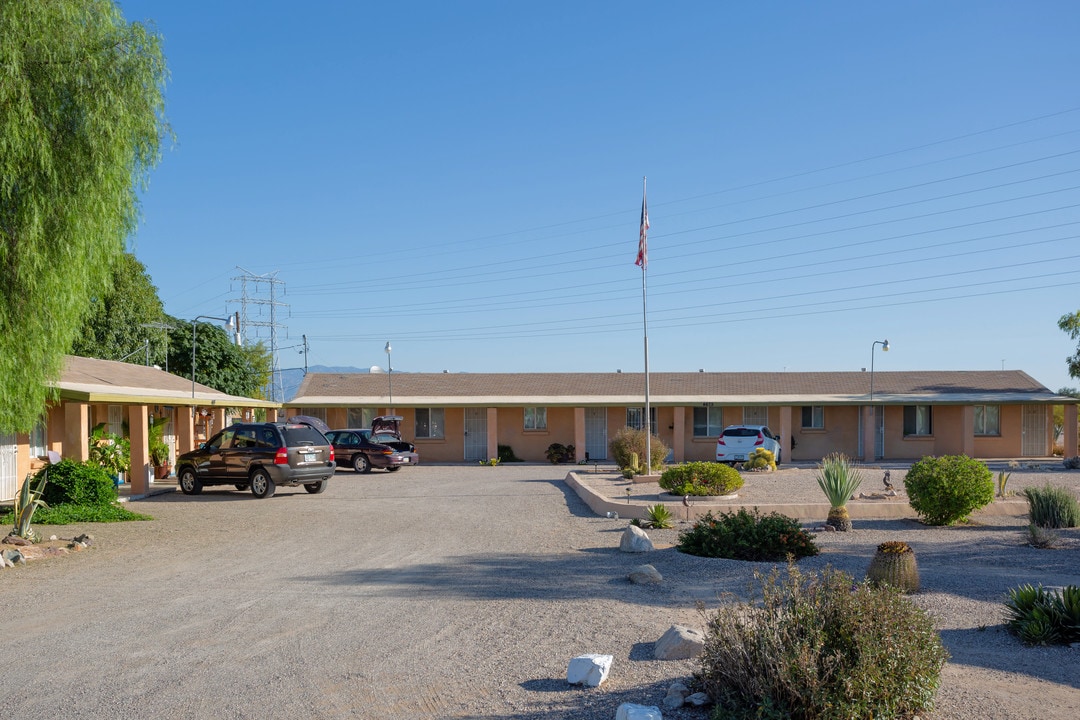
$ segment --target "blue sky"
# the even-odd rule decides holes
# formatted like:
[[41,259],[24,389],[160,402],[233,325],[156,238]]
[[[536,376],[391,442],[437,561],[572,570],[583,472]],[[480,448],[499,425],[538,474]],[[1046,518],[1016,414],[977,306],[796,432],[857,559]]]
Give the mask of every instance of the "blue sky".
[[[642,177],[647,175],[650,219],[648,277],[650,368],[655,371],[853,371],[870,366],[873,341],[889,339],[892,351],[874,357],[876,370],[1022,369],[1052,389],[1071,384],[1064,360],[1077,346],[1055,326],[1060,315],[1080,309],[1080,42],[1080,4],[1073,2],[773,2],[769,3],[519,2],[127,2],[120,3],[128,20],[152,20],[163,35],[170,72],[166,110],[178,140],[152,175],[133,249],[147,267],[170,314],[183,318],[239,311],[243,271],[279,279],[280,368],[303,365],[295,346],[307,335],[310,364],[385,366],[384,343],[392,341],[394,370],[494,372],[643,370],[641,272],[635,265]],[[248,317],[268,323],[268,305],[251,305]],[[268,336],[266,328],[248,327],[248,339]]]

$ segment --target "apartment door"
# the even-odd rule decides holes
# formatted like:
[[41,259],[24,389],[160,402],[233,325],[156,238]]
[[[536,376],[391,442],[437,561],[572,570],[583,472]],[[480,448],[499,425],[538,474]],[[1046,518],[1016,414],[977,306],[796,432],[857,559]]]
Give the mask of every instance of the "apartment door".
[[0,502],[10,501],[14,499],[18,489],[17,454],[17,447],[14,435],[10,434],[0,434]]
[[884,410],[883,406],[874,406],[874,449],[875,459],[880,459],[884,458],[884,440],[885,436],[884,417]]
[[605,460],[608,456],[607,425],[607,408],[585,408],[585,450],[590,460]]
[[1034,405],[1024,405],[1023,409],[1022,426],[1022,438],[1021,455],[1027,457],[1042,457],[1048,455],[1047,440],[1047,413],[1045,407]]
[[487,408],[464,408],[464,460],[487,460]]

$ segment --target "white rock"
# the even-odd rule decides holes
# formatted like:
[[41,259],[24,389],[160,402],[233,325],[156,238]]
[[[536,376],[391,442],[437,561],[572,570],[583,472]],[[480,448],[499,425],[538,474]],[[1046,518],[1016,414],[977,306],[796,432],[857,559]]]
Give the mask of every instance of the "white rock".
[[637,553],[653,551],[654,547],[652,542],[644,530],[634,525],[628,525],[621,538],[620,543],[620,550],[624,552]]
[[616,720],[662,720],[662,715],[660,709],[655,706],[647,706],[630,703],[623,703],[618,707],[616,715]]
[[710,702],[709,696],[703,692],[699,692],[688,696],[685,700],[686,703],[697,707],[702,707]]
[[696,657],[702,652],[705,641],[704,633],[696,629],[679,625],[673,625],[654,645],[654,658],[662,660],[668,660],[687,659]]
[[663,580],[662,576],[651,564],[645,564],[636,567],[629,573],[628,578],[632,583],[639,584],[660,584]]
[[613,655],[587,654],[573,658],[568,665],[567,674],[567,682],[576,685],[584,685],[597,688],[608,676],[613,659]]

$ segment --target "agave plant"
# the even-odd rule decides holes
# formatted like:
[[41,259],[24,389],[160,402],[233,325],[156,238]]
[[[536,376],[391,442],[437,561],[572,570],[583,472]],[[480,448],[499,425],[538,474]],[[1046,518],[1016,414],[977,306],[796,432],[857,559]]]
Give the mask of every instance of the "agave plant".
[[830,509],[826,523],[839,531],[849,531],[852,527],[846,504],[853,496],[863,480],[861,471],[852,460],[842,453],[833,453],[823,459],[817,475],[817,482],[830,503]]
[[664,529],[673,527],[672,518],[672,514],[667,507],[659,503],[653,506],[648,507],[646,511],[648,526],[657,529]]
[[29,473],[23,483],[19,493],[14,500],[14,513],[15,524],[11,534],[36,542],[40,539],[38,535],[31,526],[31,520],[36,510],[40,507],[49,507],[41,498],[47,482],[47,469],[36,477]]

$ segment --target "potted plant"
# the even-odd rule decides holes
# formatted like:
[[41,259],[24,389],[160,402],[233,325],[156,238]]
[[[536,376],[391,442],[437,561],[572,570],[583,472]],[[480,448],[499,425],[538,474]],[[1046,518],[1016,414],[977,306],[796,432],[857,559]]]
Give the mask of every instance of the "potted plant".
[[113,477],[114,481],[118,486],[122,482],[121,475],[129,470],[130,464],[130,448],[129,441],[121,436],[108,432],[105,423],[101,423],[93,428],[90,438],[89,461],[102,468]]
[[164,428],[169,418],[162,417],[154,420],[148,426],[148,446],[151,462],[154,467],[154,479],[161,480],[167,478],[172,470],[169,463],[170,451],[168,444],[164,440]]

